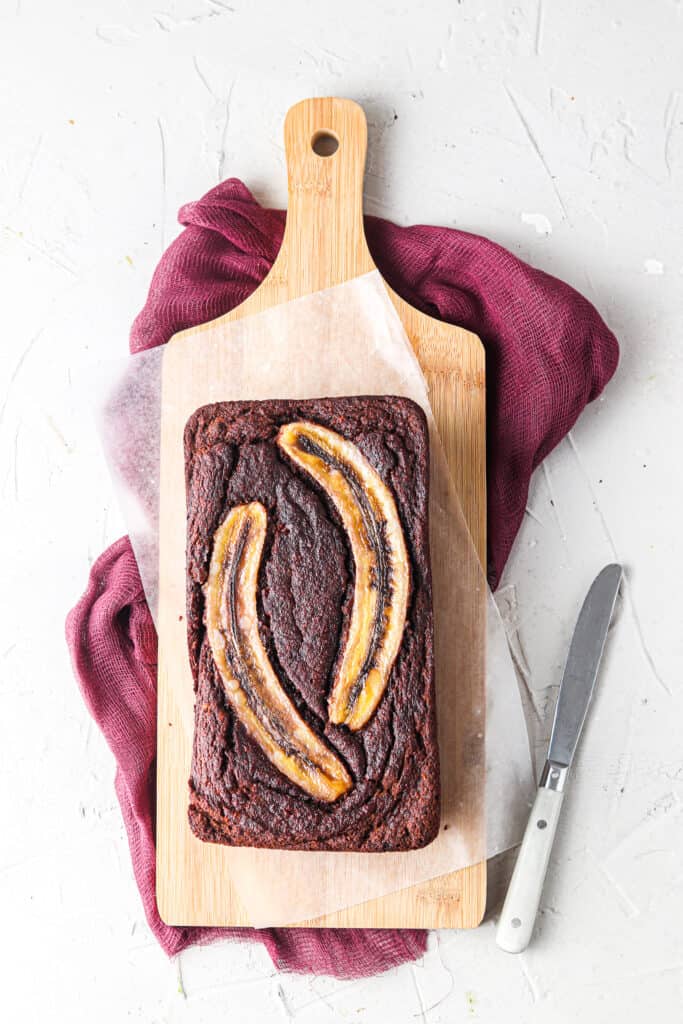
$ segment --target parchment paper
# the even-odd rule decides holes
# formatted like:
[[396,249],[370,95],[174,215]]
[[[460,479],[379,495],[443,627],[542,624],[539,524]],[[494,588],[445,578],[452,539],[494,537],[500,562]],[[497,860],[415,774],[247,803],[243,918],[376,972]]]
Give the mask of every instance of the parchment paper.
[[[520,840],[533,785],[528,741],[517,684],[503,628],[465,523],[430,408],[425,380],[404,330],[377,271],[221,327],[220,359],[229,358],[229,384],[206,381],[205,401],[371,394],[394,394],[412,398],[425,409],[430,427],[431,457],[430,527],[434,596],[439,737],[442,774],[442,817],[439,837],[424,850],[400,854],[307,853],[230,849],[230,872],[254,926],[279,925],[321,916],[450,872],[493,855]],[[128,525],[150,608],[156,614],[158,577],[159,426],[162,364],[164,347],[127,359],[120,368],[109,366],[106,385],[98,403],[97,417],[106,455]],[[485,667],[473,653],[486,646],[486,700],[473,709],[473,731],[463,751],[454,742],[458,687]],[[468,788],[485,801],[486,829],[468,827],[462,798],[465,773],[471,776]],[[476,782],[483,778],[481,759],[485,756],[485,786]],[[185,419],[195,410],[190,406],[182,413]]]

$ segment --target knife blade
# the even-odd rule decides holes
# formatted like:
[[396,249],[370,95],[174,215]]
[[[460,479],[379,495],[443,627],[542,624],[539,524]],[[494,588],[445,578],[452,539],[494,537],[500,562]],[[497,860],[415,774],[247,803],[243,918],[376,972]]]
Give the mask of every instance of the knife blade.
[[499,947],[508,952],[521,952],[527,947],[532,934],[564,796],[565,786],[594,690],[607,636],[622,578],[622,566],[610,563],[601,571],[593,582],[583,603],[572,638],[555,711],[548,752],[535,799],[497,928],[496,940]]

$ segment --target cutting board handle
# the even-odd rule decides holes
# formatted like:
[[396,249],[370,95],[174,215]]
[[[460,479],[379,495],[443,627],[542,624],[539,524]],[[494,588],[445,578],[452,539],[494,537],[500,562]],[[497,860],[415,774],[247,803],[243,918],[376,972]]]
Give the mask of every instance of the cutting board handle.
[[284,133],[288,175],[288,209],[283,243],[270,275],[295,282],[300,295],[341,283],[375,268],[366,243],[363,225],[363,181],[367,144],[367,126],[363,109],[351,100],[328,97],[303,100],[290,109],[285,120]]

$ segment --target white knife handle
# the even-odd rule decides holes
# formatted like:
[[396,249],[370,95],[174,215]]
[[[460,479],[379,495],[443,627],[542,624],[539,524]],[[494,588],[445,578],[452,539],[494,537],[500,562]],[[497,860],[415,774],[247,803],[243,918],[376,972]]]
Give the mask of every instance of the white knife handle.
[[500,948],[511,953],[518,953],[526,949],[532,934],[563,801],[564,792],[542,787],[538,790],[527,826],[497,928],[496,941]]

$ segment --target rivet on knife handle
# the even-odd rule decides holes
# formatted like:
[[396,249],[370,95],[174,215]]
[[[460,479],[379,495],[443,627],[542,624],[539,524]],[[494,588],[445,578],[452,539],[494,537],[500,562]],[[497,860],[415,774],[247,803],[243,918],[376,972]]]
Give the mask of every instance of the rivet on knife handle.
[[522,843],[499,922],[496,937],[497,944],[507,952],[516,953],[521,952],[527,947],[532,935],[564,796],[562,791],[539,787]]

